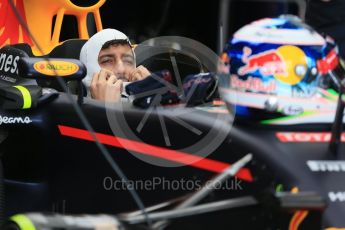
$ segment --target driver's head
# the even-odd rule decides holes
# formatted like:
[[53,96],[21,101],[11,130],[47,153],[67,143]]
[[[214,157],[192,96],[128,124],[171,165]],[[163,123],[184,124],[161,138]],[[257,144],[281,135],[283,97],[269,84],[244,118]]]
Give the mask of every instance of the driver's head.
[[117,30],[113,29],[105,29],[100,31],[91,37],[84,45],[81,50],[80,56],[80,60],[84,63],[87,69],[87,75],[83,81],[88,88],[90,86],[93,74],[99,72],[101,68],[103,68],[111,71],[115,74],[117,78],[124,81],[128,81],[130,72],[134,70],[136,66],[135,63],[135,56],[131,45],[127,36],[121,32]]
[[110,40],[103,45],[99,53],[98,58],[98,63],[100,67],[111,71],[115,74],[117,78],[123,81],[129,81],[129,76],[131,71],[135,70],[135,60],[134,55],[132,51],[132,48],[127,40]]

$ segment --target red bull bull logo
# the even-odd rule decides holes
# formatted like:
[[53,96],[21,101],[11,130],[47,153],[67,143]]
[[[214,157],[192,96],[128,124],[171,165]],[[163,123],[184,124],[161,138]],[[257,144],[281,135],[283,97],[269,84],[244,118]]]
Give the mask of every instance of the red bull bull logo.
[[302,81],[306,74],[308,68],[306,55],[302,49],[296,46],[288,45],[278,47],[277,49],[272,49],[267,51],[252,55],[252,51],[249,47],[244,47],[242,61],[245,65],[238,69],[238,74],[241,76],[259,71],[260,75],[264,77],[268,77],[272,76],[276,79],[285,84],[290,85],[295,85]]
[[265,76],[270,76],[278,74],[283,75],[287,75],[286,67],[282,57],[279,54],[275,49],[270,50],[254,55],[250,56],[251,52],[250,48],[245,47],[244,50],[244,54],[242,58],[242,61],[247,64],[244,64],[246,65],[240,68],[238,73],[241,75],[246,75],[244,74],[252,73],[258,70],[259,70],[262,75]]

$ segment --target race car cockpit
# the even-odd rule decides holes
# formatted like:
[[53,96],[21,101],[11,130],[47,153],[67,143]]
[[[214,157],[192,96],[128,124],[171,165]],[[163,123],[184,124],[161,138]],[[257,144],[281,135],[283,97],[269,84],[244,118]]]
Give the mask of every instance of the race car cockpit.
[[[159,39],[149,41],[137,50],[138,63],[145,65],[155,73],[152,77],[136,84],[150,84],[155,81],[159,82],[153,93],[128,91],[130,100],[119,103],[105,103],[85,97],[81,81],[87,72],[83,64],[76,59],[84,40],[67,41],[54,49],[45,57],[34,57],[26,45],[5,47],[0,50],[1,69],[0,100],[1,149],[4,174],[6,216],[10,218],[6,229],[30,229],[90,227],[96,228],[100,226],[92,221],[85,221],[91,225],[80,227],[80,217],[71,221],[75,214],[86,213],[100,219],[103,224],[110,218],[112,226],[119,225],[125,228],[164,229],[188,228],[213,229],[215,222],[220,229],[276,228],[309,229],[344,226],[343,184],[339,182],[344,171],[344,143],[338,143],[336,154],[328,146],[331,128],[329,124],[296,125],[261,122],[247,123],[235,122],[232,98],[229,75],[209,74],[216,71],[220,60],[196,43],[188,50],[190,40],[165,39],[161,44]],[[248,58],[231,59],[250,73],[277,70],[259,63],[279,57],[279,52],[266,56],[267,52],[252,54],[244,49],[229,50]],[[177,100],[168,100],[162,105],[165,93],[158,90],[167,85],[172,88]],[[213,100],[219,84],[221,94],[226,90],[222,101]],[[238,81],[236,87],[245,88],[243,92],[248,93],[250,84]],[[207,92],[193,98],[193,92],[199,92],[196,87],[204,86],[202,92]],[[265,56],[263,61],[254,60],[258,55]],[[137,94],[146,99],[138,102]],[[250,57],[255,63],[249,69]],[[157,74],[165,70],[171,74]],[[289,17],[278,21],[289,22]],[[334,103],[334,95],[328,95]],[[188,103],[190,99],[195,99],[195,103]],[[266,24],[259,22],[267,31]],[[106,217],[96,215],[104,212]],[[284,29],[275,24],[275,29]]]

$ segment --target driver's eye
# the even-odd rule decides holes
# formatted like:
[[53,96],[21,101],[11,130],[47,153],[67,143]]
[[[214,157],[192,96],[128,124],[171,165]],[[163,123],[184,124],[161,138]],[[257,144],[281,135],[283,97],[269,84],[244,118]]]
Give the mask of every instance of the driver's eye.
[[134,61],[132,59],[126,58],[128,59],[124,59],[123,61],[126,65],[130,65],[130,66],[134,65]]
[[100,60],[100,64],[109,64],[113,63],[114,60],[111,58],[105,58]]

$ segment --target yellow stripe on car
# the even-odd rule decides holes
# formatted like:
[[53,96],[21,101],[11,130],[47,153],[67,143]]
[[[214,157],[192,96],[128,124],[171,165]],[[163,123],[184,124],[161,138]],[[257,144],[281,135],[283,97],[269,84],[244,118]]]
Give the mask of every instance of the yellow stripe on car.
[[14,222],[19,226],[20,230],[36,230],[35,226],[34,225],[28,217],[24,215],[20,214],[19,214],[11,217],[10,220]]
[[19,86],[19,85],[17,86],[13,86],[16,88],[22,93],[23,99],[23,105],[22,109],[26,109],[31,108],[32,101],[31,96],[31,95],[28,89],[23,86]]

